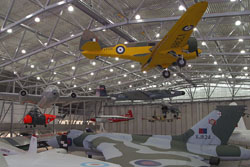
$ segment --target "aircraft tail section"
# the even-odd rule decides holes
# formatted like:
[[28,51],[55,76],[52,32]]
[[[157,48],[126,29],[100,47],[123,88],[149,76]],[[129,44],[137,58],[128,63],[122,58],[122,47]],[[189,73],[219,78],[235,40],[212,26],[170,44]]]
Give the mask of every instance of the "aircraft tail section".
[[96,96],[107,96],[106,88],[105,85],[100,85],[96,90]]
[[133,118],[133,115],[132,110],[129,110],[127,116],[131,118]]
[[[95,33],[88,30],[85,30],[83,33],[81,38],[79,47],[80,51],[100,51],[102,49],[101,45],[98,41],[98,39],[96,35],[94,34]],[[85,54],[84,55],[84,56],[90,59],[94,59],[96,55],[90,55],[92,54],[88,55],[87,53]]]
[[28,153],[33,153],[31,154],[37,153],[37,137],[34,135],[33,134],[30,141],[30,145],[29,148]]
[[8,167],[8,165],[3,155],[1,153],[0,156],[0,166],[3,167]]
[[242,116],[245,110],[245,106],[217,106],[217,108],[204,118],[196,124],[184,134],[177,136],[173,136],[173,138],[181,140],[186,142],[195,144],[214,145],[223,145],[227,144],[228,141],[238,122]]

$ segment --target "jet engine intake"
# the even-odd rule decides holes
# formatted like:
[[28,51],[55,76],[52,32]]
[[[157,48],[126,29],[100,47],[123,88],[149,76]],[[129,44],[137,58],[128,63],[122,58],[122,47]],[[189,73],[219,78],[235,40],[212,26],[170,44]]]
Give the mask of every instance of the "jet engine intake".
[[209,163],[210,165],[214,165],[218,166],[220,163],[220,158],[216,157],[212,157],[209,159]]
[[26,98],[28,94],[29,93],[25,90],[21,90],[19,93],[19,100],[21,104],[24,104]]
[[19,93],[19,95],[23,97],[27,95],[28,94],[26,90],[21,90]]
[[198,43],[196,38],[194,37],[190,37],[188,41],[188,51],[190,52],[194,52],[198,50]]
[[71,96],[72,98],[76,98],[77,96],[77,94],[73,92],[72,91]]

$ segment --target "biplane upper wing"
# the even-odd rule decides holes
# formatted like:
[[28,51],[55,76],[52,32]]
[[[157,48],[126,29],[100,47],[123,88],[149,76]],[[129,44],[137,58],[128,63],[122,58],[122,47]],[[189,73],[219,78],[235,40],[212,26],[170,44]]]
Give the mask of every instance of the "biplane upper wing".
[[155,67],[157,59],[157,57],[161,54],[162,54],[172,50],[170,49],[181,48],[188,44],[187,43],[193,31],[193,28],[197,26],[198,23],[202,17],[207,8],[208,4],[207,2],[199,2],[189,8],[188,9],[177,22],[172,28],[165,36],[155,47],[152,52],[151,56],[150,61],[143,65],[142,70],[146,70],[147,71]]

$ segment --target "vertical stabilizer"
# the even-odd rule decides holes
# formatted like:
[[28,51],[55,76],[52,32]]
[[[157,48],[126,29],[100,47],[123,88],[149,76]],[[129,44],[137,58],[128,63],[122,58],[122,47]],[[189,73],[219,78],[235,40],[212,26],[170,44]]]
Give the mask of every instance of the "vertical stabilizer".
[[1,153],[0,156],[0,167],[8,167],[8,165],[5,159],[2,155]]
[[28,153],[37,153],[37,137],[34,135],[33,134],[30,141],[30,145],[29,148]]
[[228,141],[232,133],[245,110],[245,106],[217,106],[217,108],[204,118],[200,121],[184,134],[176,137],[190,143],[197,144],[202,144],[223,145],[227,144]]

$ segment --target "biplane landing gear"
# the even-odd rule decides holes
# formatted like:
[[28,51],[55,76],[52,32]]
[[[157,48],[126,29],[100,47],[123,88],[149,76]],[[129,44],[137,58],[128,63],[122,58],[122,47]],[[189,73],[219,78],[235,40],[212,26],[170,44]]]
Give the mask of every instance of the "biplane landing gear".
[[168,70],[164,70],[162,73],[163,77],[165,78],[169,78],[170,76],[170,71]]

